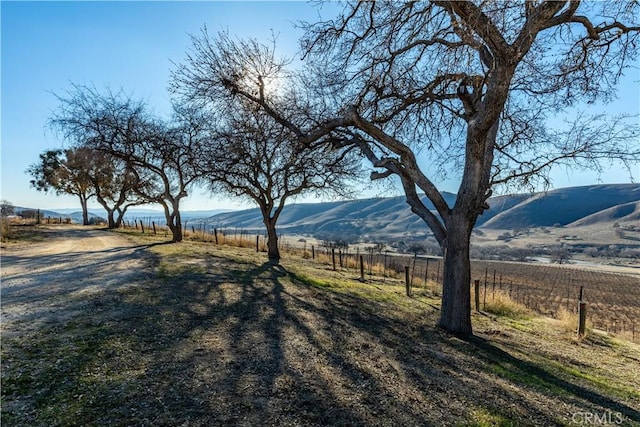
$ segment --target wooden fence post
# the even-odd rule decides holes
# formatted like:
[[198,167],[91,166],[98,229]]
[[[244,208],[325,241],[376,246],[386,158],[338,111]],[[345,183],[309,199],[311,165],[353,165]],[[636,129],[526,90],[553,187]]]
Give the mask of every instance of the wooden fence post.
[[476,280],[474,281],[475,301],[475,307],[476,311],[481,311],[479,310],[480,304],[480,280]]
[[409,266],[405,266],[405,276],[406,292],[407,296],[411,297],[411,289],[410,272],[410,268]]
[[336,271],[336,265],[335,252],[335,248],[333,248],[331,249],[332,255],[332,257],[333,271]]
[[256,238],[256,252],[259,252],[259,235],[257,235]]
[[311,249],[312,255],[312,259],[315,259],[315,249],[313,245],[312,245]]
[[384,283],[386,279],[386,275],[387,261],[388,251],[385,251],[384,257],[383,260],[383,283]]
[[487,282],[485,277],[484,287],[483,300],[483,309],[487,310],[486,309],[486,305],[487,287]]
[[157,234],[156,231],[155,221],[152,221],[153,230],[154,236]]
[[495,298],[496,279],[496,271],[494,268],[493,277],[492,295],[492,300],[496,299]]
[[579,295],[578,312],[579,321],[578,328],[578,336],[583,337],[586,331],[586,303],[583,299],[583,286],[581,286]]
[[363,281],[365,280],[364,275],[364,268],[363,255],[361,255],[359,256],[360,260],[360,277],[361,281]]
[[219,244],[218,239],[218,237],[217,228],[214,228],[214,237],[216,245],[218,245]]

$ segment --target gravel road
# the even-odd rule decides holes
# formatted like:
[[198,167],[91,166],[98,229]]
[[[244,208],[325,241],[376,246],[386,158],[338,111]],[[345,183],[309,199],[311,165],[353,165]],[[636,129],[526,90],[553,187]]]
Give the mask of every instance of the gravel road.
[[146,246],[136,246],[122,236],[103,230],[77,226],[45,227],[45,241],[2,249],[0,275],[2,285],[1,294],[1,310],[2,318],[0,330],[4,336],[36,327],[41,324],[61,321],[87,308],[82,302],[110,288],[122,288],[144,278],[143,266],[152,260],[142,250]]

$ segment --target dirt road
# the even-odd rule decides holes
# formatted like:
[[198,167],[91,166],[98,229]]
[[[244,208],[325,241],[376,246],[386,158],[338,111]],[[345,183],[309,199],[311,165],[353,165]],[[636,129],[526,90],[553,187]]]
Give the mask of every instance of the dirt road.
[[37,327],[43,323],[57,322],[87,309],[86,300],[94,294],[101,293],[110,288],[121,288],[144,278],[144,265],[152,260],[142,252],[143,246],[136,246],[123,237],[108,231],[77,226],[51,227],[44,229],[45,241],[2,249],[0,275],[2,283],[1,300],[1,329],[3,336]]

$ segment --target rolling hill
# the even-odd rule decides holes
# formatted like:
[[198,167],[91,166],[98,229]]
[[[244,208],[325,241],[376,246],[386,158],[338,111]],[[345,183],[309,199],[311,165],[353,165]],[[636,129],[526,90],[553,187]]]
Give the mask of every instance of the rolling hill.
[[560,225],[564,226],[578,221],[583,218],[596,214],[601,211],[620,205],[640,201],[640,185],[634,184],[624,185],[598,185],[579,187],[573,187],[555,190],[547,193],[537,193],[508,209],[499,213],[482,225],[486,228],[497,229],[507,229],[533,227]]
[[[529,228],[558,225],[573,226],[601,221],[638,221],[640,214],[640,184],[617,184],[562,188],[543,193],[529,193],[497,196],[489,200],[490,208],[478,220],[477,227],[489,229],[506,229]],[[428,234],[426,226],[410,209],[403,197],[392,197],[309,204],[294,204],[286,206],[279,220],[280,233],[324,235],[350,235],[384,237],[392,237],[409,234],[418,236]],[[205,221],[208,225],[221,228],[235,227],[250,230],[262,230],[264,226],[258,208],[215,215]],[[444,193],[445,200],[451,205],[455,202],[455,194]]]

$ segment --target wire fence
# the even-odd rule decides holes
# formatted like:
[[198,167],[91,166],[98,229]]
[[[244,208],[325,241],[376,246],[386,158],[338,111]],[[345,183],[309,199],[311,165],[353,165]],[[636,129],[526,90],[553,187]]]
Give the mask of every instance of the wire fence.
[[[588,303],[588,316],[593,328],[620,335],[640,343],[640,284],[637,277],[626,275],[539,264],[492,261],[472,261],[471,286],[475,280],[480,280],[480,302],[482,309],[499,294],[506,294],[514,301],[541,315],[555,317],[563,310],[576,314],[581,298]],[[278,240],[280,249],[286,253],[294,253],[311,260],[325,263],[336,269],[354,270],[361,279],[375,279],[383,281],[388,277],[405,278],[408,295],[413,290],[427,290],[434,296],[442,295],[443,261],[440,257],[399,254],[373,247],[366,248],[330,245],[327,241],[323,244],[310,244],[304,239],[291,239],[283,235]],[[260,252],[266,252],[266,235],[240,228],[220,228],[200,222],[191,225],[187,222],[182,225],[185,238],[201,240],[215,244],[254,247]],[[142,232],[165,236],[169,233],[166,225],[157,223],[151,218],[136,218],[122,222],[123,227],[137,229]]]

